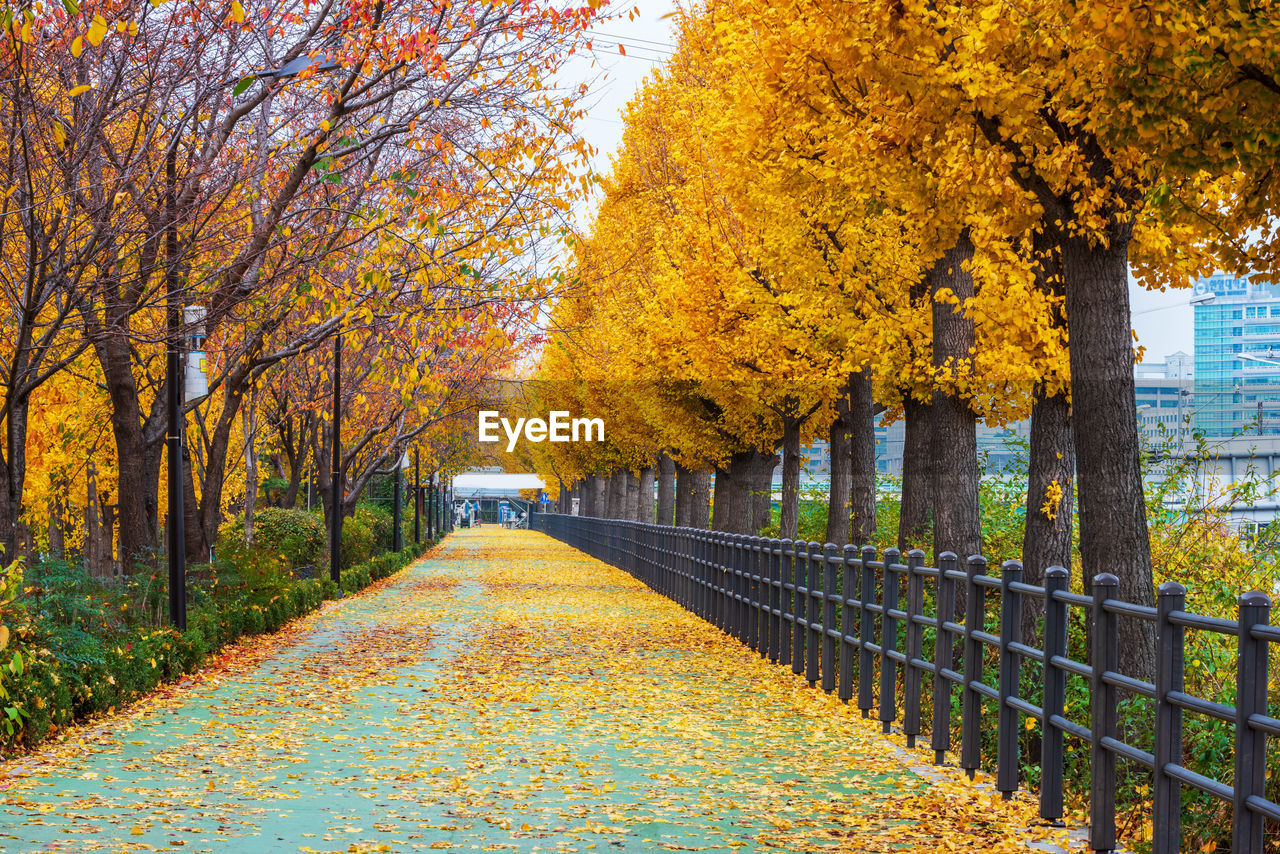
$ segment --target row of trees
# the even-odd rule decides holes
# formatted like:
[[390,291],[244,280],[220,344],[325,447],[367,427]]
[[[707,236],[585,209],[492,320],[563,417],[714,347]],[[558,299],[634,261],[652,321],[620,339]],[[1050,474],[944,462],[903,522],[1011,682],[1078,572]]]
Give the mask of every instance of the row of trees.
[[[587,512],[629,516],[628,489],[614,482],[659,471],[659,520],[705,523],[705,470],[715,470],[713,527],[745,533],[760,529],[775,452],[782,452],[782,537],[796,536],[800,446],[819,437],[832,443],[829,541],[867,542],[875,517],[874,418],[906,420],[899,545],[920,546],[931,527],[933,551],[981,552],[976,424],[1032,418],[1024,559],[1032,583],[1052,564],[1072,564],[1073,495],[1078,494],[1080,564],[1084,583],[1102,571],[1118,574],[1124,599],[1151,605],[1154,594],[1139,452],[1128,292],[1130,274],[1149,287],[1183,286],[1214,266],[1269,277],[1280,245],[1275,216],[1280,134],[1280,18],[1268,4],[1153,2],[951,2],[794,0],[765,4],[704,0],[680,19],[678,51],[633,100],[595,223],[577,249],[581,297],[560,300],[533,385],[534,405],[606,417],[608,443],[540,446],[540,470],[583,495]],[[1131,673],[1152,673],[1149,628],[1125,620],[1122,654]]]
[[[307,471],[328,498],[332,367],[327,345],[339,333],[345,336],[343,466],[348,511],[373,473],[397,462],[410,444],[422,448],[427,471],[465,464],[464,413],[492,376],[520,357],[525,325],[554,282],[528,272],[561,232],[560,219],[575,197],[569,179],[585,152],[570,130],[579,108],[545,83],[577,48],[600,3],[337,0],[155,0],[144,4],[69,0],[7,4],[0,39],[0,356],[0,543],[5,561],[38,551],[79,550],[99,570],[118,558],[127,569],[157,549],[165,491],[183,489],[189,559],[205,558],[230,504],[256,495],[260,452],[289,484],[285,501],[295,501]],[[209,394],[185,401],[188,482],[170,485],[161,474],[166,418],[166,307],[201,305],[204,319],[180,334],[203,336]]]

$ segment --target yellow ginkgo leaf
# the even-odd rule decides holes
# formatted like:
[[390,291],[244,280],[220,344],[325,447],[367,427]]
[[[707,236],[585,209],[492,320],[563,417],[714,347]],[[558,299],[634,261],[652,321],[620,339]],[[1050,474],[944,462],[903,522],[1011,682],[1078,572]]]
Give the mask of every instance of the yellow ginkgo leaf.
[[73,41],[70,48],[73,57],[78,57],[83,53],[84,39],[78,35]]
[[243,23],[245,16],[245,12],[239,0],[233,0],[231,7],[231,14],[234,20],[238,23]]
[[96,47],[102,42],[106,35],[108,30],[108,25],[104,18],[99,14],[93,18],[88,31],[85,36],[90,45]]
[[68,97],[75,97],[94,88],[88,84],[81,84],[68,91]]
[[7,647],[9,641],[10,635],[9,629],[5,626],[0,625],[0,649],[3,649]]

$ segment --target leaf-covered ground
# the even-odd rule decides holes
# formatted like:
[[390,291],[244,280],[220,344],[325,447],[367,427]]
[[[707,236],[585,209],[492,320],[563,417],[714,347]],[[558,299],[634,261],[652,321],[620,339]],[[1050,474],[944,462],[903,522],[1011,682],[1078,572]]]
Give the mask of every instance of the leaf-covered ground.
[[0,767],[0,849],[7,851],[524,851],[779,850],[783,851],[1018,850],[1040,835],[1030,801],[1006,803],[951,774],[941,784],[912,775],[874,725],[621,573],[537,533],[485,529],[458,532],[422,562],[359,596],[332,604],[273,637],[238,647],[198,678],[71,736],[42,754]]

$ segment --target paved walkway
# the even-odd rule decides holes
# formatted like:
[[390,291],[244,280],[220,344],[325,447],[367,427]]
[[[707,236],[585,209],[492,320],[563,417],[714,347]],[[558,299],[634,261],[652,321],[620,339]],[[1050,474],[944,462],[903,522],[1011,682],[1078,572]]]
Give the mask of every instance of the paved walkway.
[[0,850],[272,852],[457,851],[718,851],[1021,850],[1032,810],[1025,804],[1008,805],[958,779],[941,785],[906,773],[892,747],[852,711],[760,658],[624,575],[537,533],[484,529],[458,532],[426,559],[357,597],[334,603],[276,635],[234,650],[214,673],[149,700],[38,755],[0,768]]

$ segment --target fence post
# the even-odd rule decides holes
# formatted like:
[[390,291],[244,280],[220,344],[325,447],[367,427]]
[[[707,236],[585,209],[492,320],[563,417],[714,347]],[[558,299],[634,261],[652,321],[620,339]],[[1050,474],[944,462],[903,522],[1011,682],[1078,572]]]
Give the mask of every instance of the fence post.
[[744,551],[743,545],[746,535],[735,535],[726,536],[728,553],[726,563],[727,611],[727,621],[730,635],[741,641],[743,637],[743,615],[741,606],[742,598],[743,564]]
[[985,589],[976,582],[977,576],[986,574],[986,559],[979,555],[971,555],[967,561],[966,610],[963,651],[964,661],[962,695],[961,752],[960,765],[971,780],[980,766],[981,742],[982,695],[972,686],[981,681],[984,655],[984,643],[973,636],[973,632],[985,630]]
[[945,754],[951,747],[950,715],[951,711],[951,680],[943,672],[954,670],[954,640],[950,631],[944,628],[945,622],[953,622],[955,606],[955,580],[947,574],[956,570],[958,557],[954,552],[944,552],[938,557],[939,569],[936,598],[937,602],[937,629],[935,641],[935,677],[933,685],[933,709],[931,729],[931,746],[935,754],[934,763],[940,765],[945,763]]
[[897,680],[896,663],[888,654],[897,650],[897,618],[891,615],[889,611],[898,609],[898,598],[899,582],[898,573],[890,567],[900,564],[900,551],[895,548],[885,549],[883,556],[883,581],[881,630],[879,719],[884,733],[889,733],[896,714],[896,690]]
[[751,574],[753,554],[750,548],[752,537],[745,535],[735,537],[735,559],[734,563],[736,576],[735,588],[736,596],[736,633],[739,640],[750,648],[751,634]]
[[781,573],[781,540],[769,540],[769,571],[770,575],[769,596],[770,605],[768,647],[768,656],[770,661],[776,665],[779,661],[782,618],[782,585],[783,581]]
[[794,569],[794,545],[791,539],[782,539],[779,544],[780,630],[778,663],[785,666],[791,664],[794,647],[793,638],[796,628]]
[[872,546],[864,546],[861,551],[860,570],[861,585],[860,592],[859,654],[858,705],[864,718],[869,718],[873,703],[874,686],[873,679],[873,654],[869,647],[874,643],[874,615],[870,608],[875,601],[875,571],[872,565],[876,558],[876,549]]
[[1157,602],[1155,696],[1153,807],[1153,851],[1157,854],[1168,854],[1179,851],[1181,838],[1181,782],[1166,771],[1168,765],[1182,763],[1182,709],[1168,700],[1169,692],[1182,692],[1184,687],[1184,646],[1185,628],[1170,621],[1169,616],[1172,612],[1185,610],[1186,588],[1175,582],[1166,582],[1159,587]]
[[746,564],[748,571],[747,587],[748,591],[747,604],[747,633],[750,650],[758,652],[763,652],[763,633],[761,629],[763,622],[763,598],[761,594],[763,572],[760,552],[762,540],[758,535],[749,538]]
[[759,541],[759,536],[743,536],[740,541],[742,578],[741,584],[742,598],[740,609],[742,616],[741,627],[743,643],[753,652],[756,648],[756,638],[755,634],[756,618],[755,607],[756,551]]
[[806,566],[807,570],[807,604],[808,630],[806,634],[806,671],[805,675],[810,687],[815,687],[821,679],[820,664],[820,647],[824,626],[821,621],[824,615],[822,605],[823,573],[821,565],[823,558],[821,543],[809,542],[807,546]]
[[919,548],[907,552],[907,599],[904,652],[906,663],[904,667],[904,710],[903,731],[906,736],[908,748],[915,748],[917,736],[921,733],[921,701],[922,669],[915,663],[922,660],[923,628],[917,620],[923,613],[923,578],[918,571],[923,564],[924,554]]
[[1064,814],[1063,791],[1064,757],[1064,735],[1062,730],[1053,723],[1054,717],[1063,717],[1065,710],[1066,672],[1052,663],[1056,657],[1066,658],[1068,637],[1067,604],[1054,598],[1056,593],[1067,591],[1069,586],[1069,572],[1061,566],[1053,566],[1046,571],[1045,586],[1044,660],[1043,677],[1043,712],[1041,751],[1041,782],[1040,817],[1059,825]]
[[731,560],[733,535],[726,533],[718,533],[717,538],[716,578],[718,594],[717,621],[718,626],[723,633],[732,635],[731,605],[731,598],[732,588],[731,583],[732,573]]
[[1263,798],[1266,779],[1266,734],[1252,725],[1250,718],[1254,716],[1266,716],[1268,711],[1268,641],[1253,637],[1253,628],[1268,624],[1271,604],[1269,598],[1261,592],[1250,591],[1239,598],[1237,686],[1232,844],[1233,854],[1262,851],[1265,817],[1248,806],[1251,797]]
[[792,645],[791,662],[793,673],[800,675],[805,674],[805,652],[808,616],[807,563],[807,545],[805,541],[796,540],[793,544],[793,576],[794,596],[793,611],[795,619],[792,629]]
[[1020,654],[1010,648],[1010,644],[1022,644],[1022,594],[1012,589],[1012,583],[1023,581],[1023,567],[1019,561],[1007,561],[1002,564],[1001,589],[1001,613],[998,728],[997,733],[997,789],[1005,800],[1011,799],[1018,787],[1019,739],[1018,723],[1020,714],[1007,700],[1019,697]]
[[847,544],[843,549],[842,557],[841,606],[840,670],[838,682],[838,698],[846,704],[853,698],[854,645],[857,638],[854,634],[857,585],[856,569],[859,565],[857,557],[857,546]]
[[827,693],[831,693],[835,690],[837,677],[836,639],[832,633],[835,629],[837,612],[836,601],[837,574],[840,557],[839,546],[829,543],[824,548],[822,569],[823,577],[822,673],[822,690]]
[[1091,650],[1091,714],[1092,732],[1091,755],[1090,828],[1089,846],[1095,851],[1113,851],[1116,839],[1115,814],[1115,754],[1102,743],[1107,739],[1115,739],[1119,733],[1116,707],[1117,689],[1105,680],[1105,674],[1118,670],[1118,616],[1107,611],[1105,603],[1115,597],[1119,582],[1113,574],[1103,573],[1093,578],[1093,604]]

